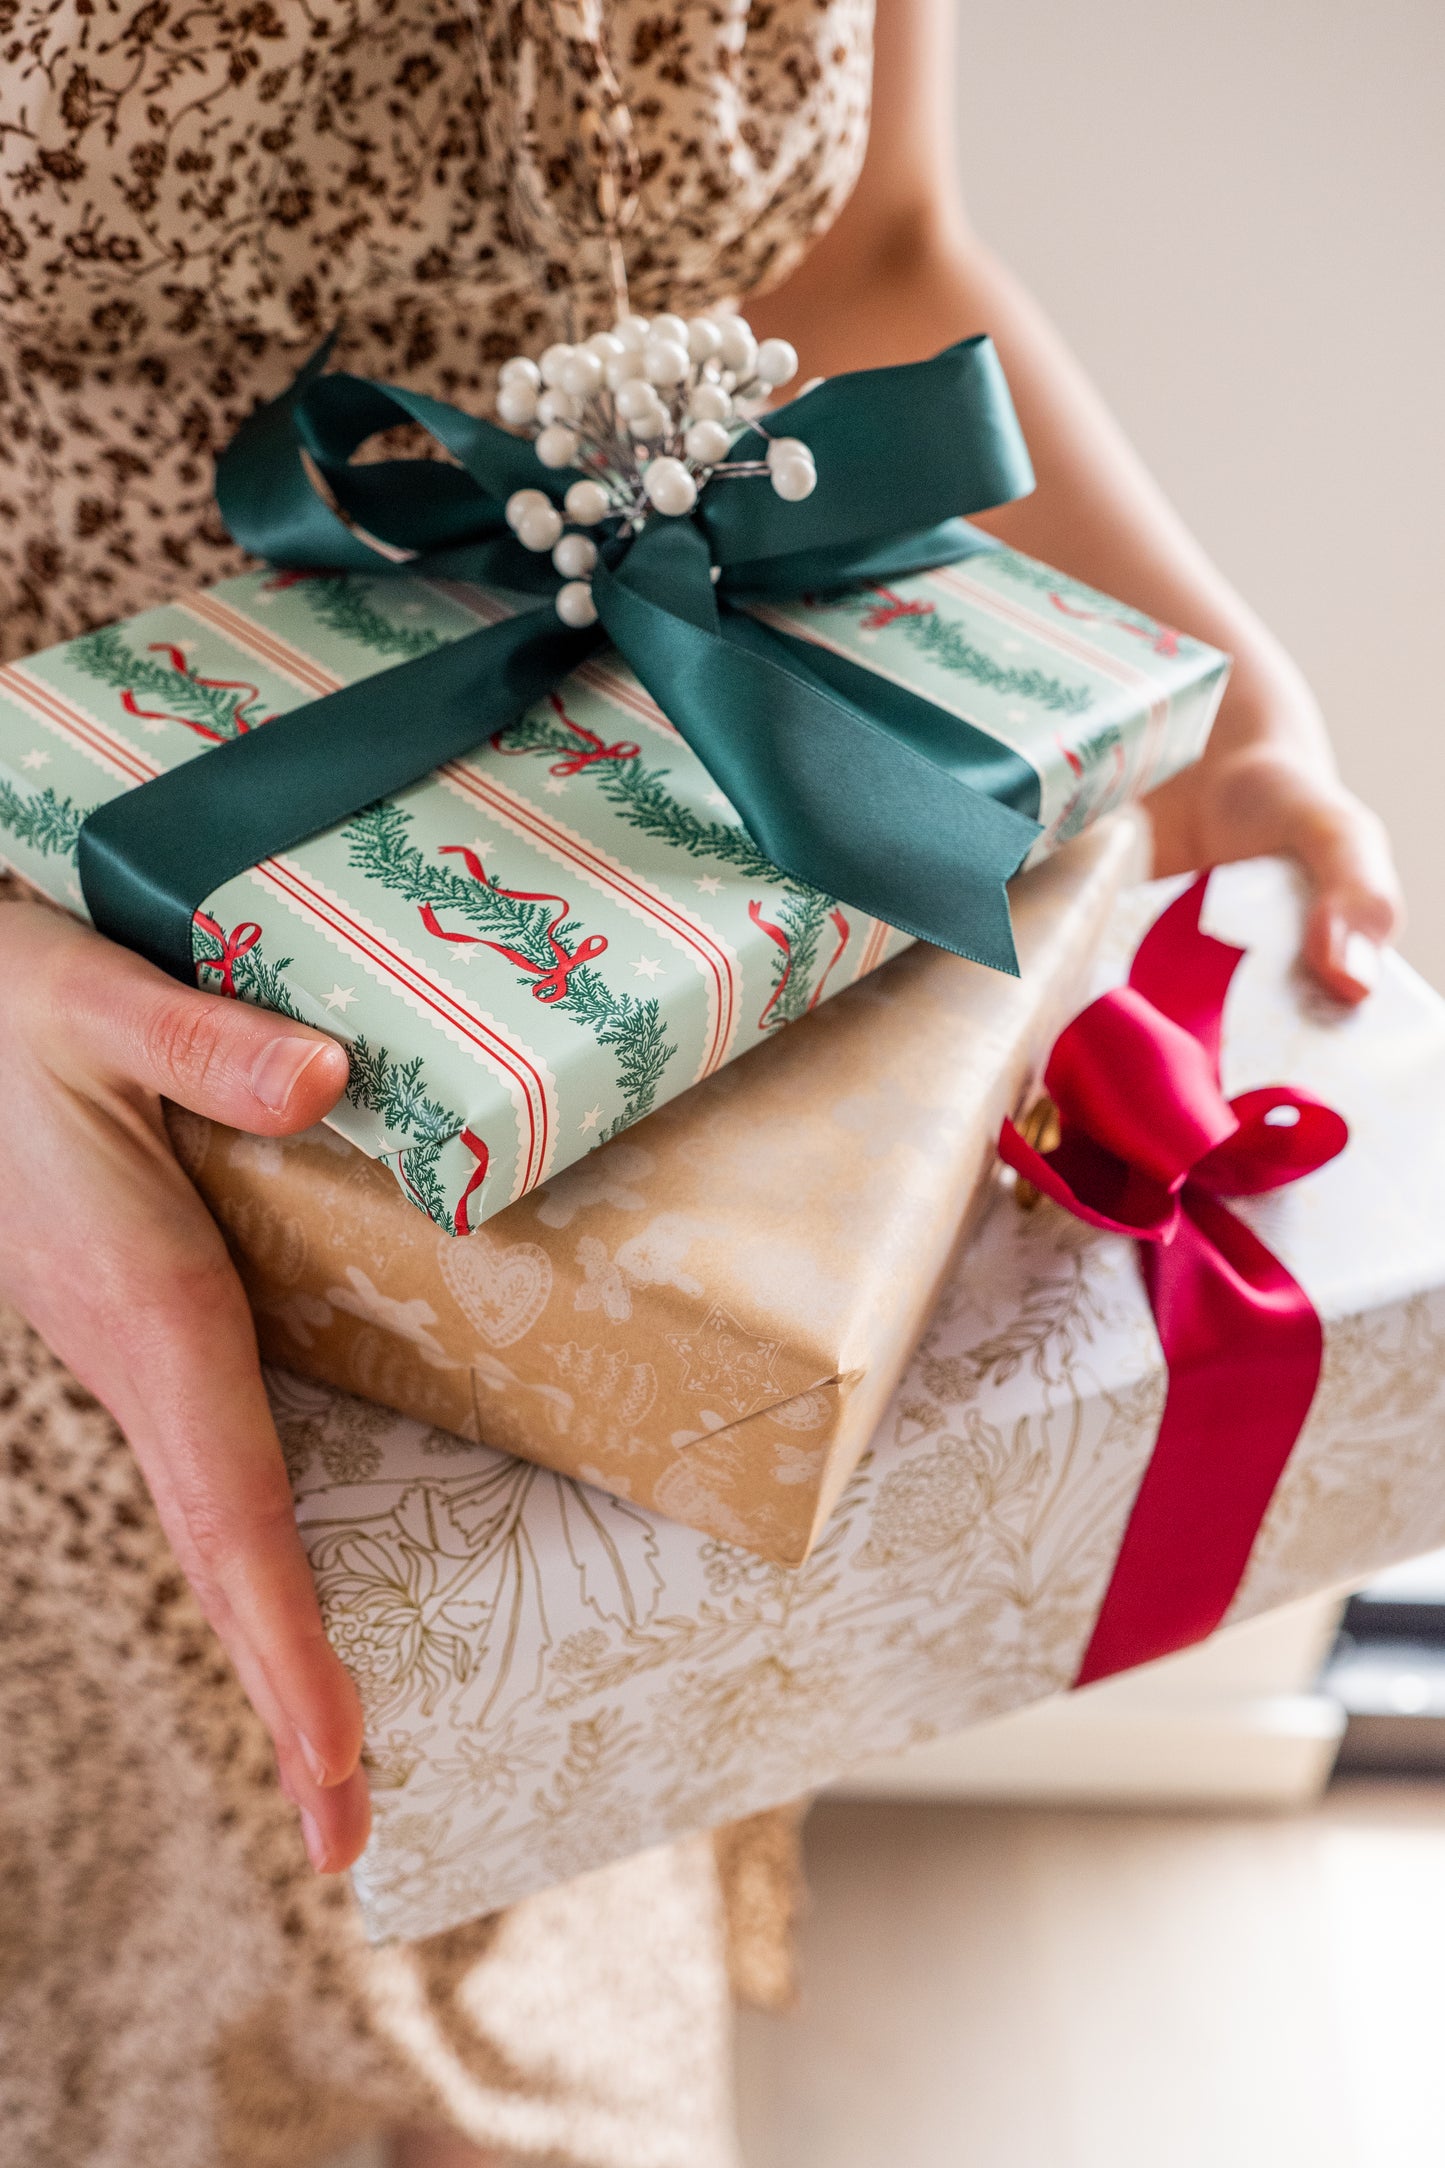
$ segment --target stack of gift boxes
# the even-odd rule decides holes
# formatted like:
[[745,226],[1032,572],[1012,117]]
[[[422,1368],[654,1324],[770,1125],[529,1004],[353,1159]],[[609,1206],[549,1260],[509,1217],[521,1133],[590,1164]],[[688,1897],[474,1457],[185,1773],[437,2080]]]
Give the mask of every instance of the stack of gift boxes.
[[[1228,669],[1223,657],[1009,550],[983,547],[955,562],[758,609],[769,624],[990,737],[1036,775],[1039,837],[1012,891],[1017,978],[909,939],[875,917],[776,870],[694,751],[614,652],[599,648],[516,720],[421,781],[217,884],[191,923],[197,983],[319,1024],[350,1048],[351,1084],[324,1127],[293,1141],[247,1139],[174,1112],[175,1147],[222,1223],[251,1297],[331,1630],[364,1690],[378,1819],[360,1881],[376,1932],[424,1932],[660,1837],[791,1796],[854,1761],[1071,1683],[1159,1423],[1163,1361],[1128,1245],[1042,1209],[994,1208],[999,1124],[1026,1105],[1056,1033],[1084,999],[1122,888],[1142,874],[1139,826],[1122,808],[1199,755]],[[256,571],[0,670],[0,851],[33,888],[83,913],[77,843],[92,810],[240,733],[504,619],[517,600],[448,575]],[[1250,1610],[1435,1537],[1419,1457],[1442,1394],[1418,1381],[1438,1328],[1439,1242],[1393,1240],[1393,1271],[1329,1247],[1378,1175],[1399,1228],[1421,1225],[1385,1144],[1356,1148],[1278,1207],[1282,1242],[1329,1325],[1325,1383],[1236,1602]],[[1285,1000],[1278,896],[1228,890],[1265,946],[1242,1057],[1351,1098],[1354,1122],[1442,1071],[1439,1016],[1415,987],[1395,980],[1397,1075],[1368,1021],[1341,1034]],[[1400,1502],[1361,1520],[1362,1460],[1350,1423],[1389,1402]]]

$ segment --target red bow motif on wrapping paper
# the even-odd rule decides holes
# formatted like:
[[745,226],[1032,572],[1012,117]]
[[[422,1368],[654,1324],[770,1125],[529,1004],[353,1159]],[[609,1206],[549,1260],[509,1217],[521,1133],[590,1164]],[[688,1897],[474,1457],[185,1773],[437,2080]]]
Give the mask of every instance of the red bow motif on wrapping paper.
[[431,903],[418,907],[425,929],[435,937],[454,944],[485,946],[536,978],[531,991],[537,1000],[550,1004],[567,997],[570,975],[577,967],[592,961],[605,952],[609,944],[606,935],[588,935],[572,952],[557,938],[557,929],[567,921],[571,907],[565,899],[549,893],[520,891],[490,883],[479,854],[466,845],[440,845],[439,855],[460,855],[471,879],[484,886],[493,887],[495,893],[514,901],[554,904],[558,907],[544,932],[554,960],[548,970],[514,947],[478,936],[443,929]]
[[1167,908],[1139,945],[1126,985],[1101,996],[1067,1026],[1054,1047],[1043,1080],[1059,1115],[1060,1142],[1042,1155],[1007,1121],[1000,1137],[1000,1156],[1033,1186],[1089,1225],[1137,1238],[1143,1277],[1168,1367],[1167,1404],[1076,1686],[1192,1644],[1215,1630],[1233,1600],[1269,1503],[1313,1401],[1323,1353],[1323,1327],[1307,1295],[1279,1260],[1223,1201],[1284,1187],[1335,1158],[1349,1138],[1343,1117],[1308,1094],[1279,1085],[1224,1098],[1220,1080],[1220,1037],[1225,996],[1243,952],[1201,931],[1206,874]]
[[238,998],[234,978],[234,967],[262,938],[262,928],[257,922],[242,922],[228,934],[215,919],[199,909],[194,916],[195,926],[219,942],[221,953],[218,957],[197,959],[196,973],[199,984],[201,969],[213,969],[220,973],[220,992],[228,998]]

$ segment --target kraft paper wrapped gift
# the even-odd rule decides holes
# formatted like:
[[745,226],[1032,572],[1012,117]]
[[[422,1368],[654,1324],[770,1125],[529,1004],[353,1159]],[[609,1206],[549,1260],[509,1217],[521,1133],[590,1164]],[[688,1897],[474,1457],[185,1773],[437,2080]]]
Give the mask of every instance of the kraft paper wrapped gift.
[[[875,1755],[908,1748],[1066,1688],[1080,1665],[1161,1420],[1164,1364],[1131,1244],[1001,1193],[957,1268],[906,1374],[814,1554],[793,1572],[593,1489],[276,1372],[273,1402],[292,1463],[300,1524],[336,1644],[360,1681],[367,1712],[376,1825],[356,1878],[373,1935],[427,1934],[649,1844],[802,1794]],[[1299,916],[1283,869],[1266,864],[1216,874],[1207,923],[1250,948],[1226,1009],[1225,1088],[1281,1081],[1313,1091],[1347,1116],[1353,1136],[1343,1155],[1302,1183],[1236,1207],[1303,1284],[1325,1325],[1325,1359],[1318,1394],[1271,1503],[1228,1617],[1237,1621],[1445,1543],[1445,1003],[1389,956],[1377,996],[1347,1017],[1302,987],[1291,966]],[[1161,898],[1147,890],[1127,899],[1110,936],[1115,979]]]
[[[216,887],[189,924],[199,983],[287,1012],[339,1035],[352,1049],[352,1080],[328,1124],[380,1163],[439,1225],[464,1233],[896,954],[908,937],[781,874],[758,849],[708,772],[613,650],[603,650],[518,721],[424,780]],[[509,615],[516,599],[434,578],[251,572],[0,669],[0,859],[61,904],[83,909],[76,854],[82,821],[98,805],[237,738],[321,696],[430,655]],[[762,613],[774,624],[947,711],[1000,790],[1038,807],[1035,858],[1198,757],[1223,686],[1226,658],[1003,548],[933,572]]]
[[322,1129],[298,1141],[262,1142],[175,1115],[172,1130],[182,1157],[228,1234],[270,1359],[431,1423],[582,1478],[747,1549],[794,1565],[805,1556],[863,1450],[916,1337],[992,1160],[993,1140],[1072,1005],[1120,885],[1142,856],[1135,817],[1126,815],[1094,830],[1013,885],[1023,975],[1015,980],[922,945],[461,1240],[430,1227],[374,1164]]

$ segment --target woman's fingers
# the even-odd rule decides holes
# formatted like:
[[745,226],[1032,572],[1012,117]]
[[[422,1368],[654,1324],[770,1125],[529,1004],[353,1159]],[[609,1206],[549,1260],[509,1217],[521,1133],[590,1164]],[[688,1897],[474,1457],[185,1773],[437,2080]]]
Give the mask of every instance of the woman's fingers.
[[84,928],[57,918],[30,937],[28,967],[46,978],[45,1053],[56,1073],[70,1078],[111,1077],[245,1131],[280,1135],[309,1126],[334,1106],[348,1078],[346,1050],[319,1030],[224,996],[192,990]]
[[323,1824],[331,1818],[325,1795],[346,1783],[358,1766],[363,1720],[356,1688],[325,1637],[314,1585],[296,1527],[289,1482],[262,1386],[253,1330],[245,1299],[217,1236],[215,1257],[204,1265],[191,1256],[180,1273],[140,1274],[111,1330],[121,1360],[111,1399],[152,1489],[169,1539],[212,1624],[255,1684],[290,1791]]
[[1372,991],[1378,979],[1382,947],[1397,934],[1403,921],[1403,904],[1383,828],[1374,815],[1346,792],[1340,791],[1337,800],[1314,808],[1302,817],[1295,841],[1295,853],[1312,879],[1314,890],[1303,945],[1304,962],[1329,992],[1346,1003],[1357,1003]]
[[1304,964],[1332,996],[1351,1005],[1363,999],[1377,982],[1381,951],[1403,925],[1403,903],[1386,833],[1379,819],[1316,760],[1299,751],[1262,744],[1212,766],[1209,759],[1166,786],[1149,805],[1155,816],[1156,870],[1163,873],[1272,853],[1295,858],[1310,879],[1312,891],[1302,950]]

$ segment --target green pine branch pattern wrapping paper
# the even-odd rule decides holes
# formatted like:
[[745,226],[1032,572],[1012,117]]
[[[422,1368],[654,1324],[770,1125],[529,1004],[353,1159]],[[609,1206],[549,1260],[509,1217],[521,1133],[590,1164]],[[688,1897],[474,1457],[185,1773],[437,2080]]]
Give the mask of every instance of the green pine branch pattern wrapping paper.
[[[352,1081],[331,1125],[390,1167],[408,1194],[445,1229],[472,1226],[906,946],[908,937],[785,877],[760,854],[708,774],[616,656],[604,653],[493,742],[289,853],[222,885],[192,930],[199,983],[322,1026],[351,1047]],[[83,914],[74,856],[80,824],[97,803],[276,715],[507,614],[509,603],[479,590],[410,577],[254,572],[0,669],[0,856],[35,886]],[[918,691],[1022,753],[1040,775],[1042,834],[1035,857],[1198,757],[1227,667],[1216,653],[1005,549],[879,588],[757,613]]]

